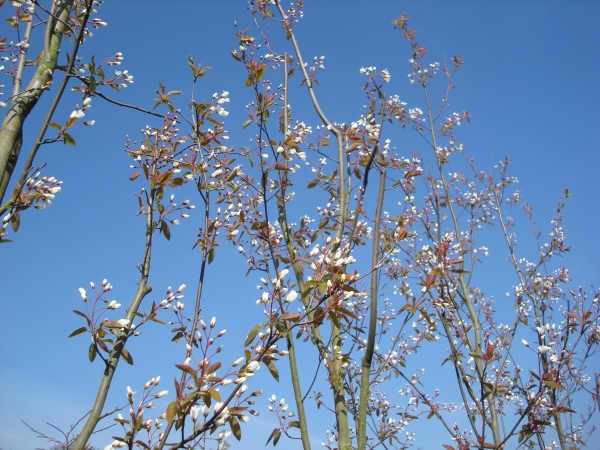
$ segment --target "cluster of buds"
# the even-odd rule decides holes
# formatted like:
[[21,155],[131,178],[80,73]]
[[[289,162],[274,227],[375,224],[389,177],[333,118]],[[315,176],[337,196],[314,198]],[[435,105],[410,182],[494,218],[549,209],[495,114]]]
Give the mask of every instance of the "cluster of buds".
[[[181,294],[186,288],[186,284],[182,284],[174,294],[170,285],[169,288],[168,286],[165,297],[159,304],[159,307],[166,309],[170,308],[173,301],[182,299],[185,296]],[[177,304],[178,309],[183,310],[184,306],[180,301]]]
[[99,18],[95,18],[88,21],[88,24],[92,25],[92,27],[96,29],[100,27],[106,27],[107,25],[107,23],[103,21]]
[[[70,115],[69,119],[75,119],[75,121],[84,117],[85,116],[85,112],[91,108],[91,101],[93,100],[88,96],[83,99],[81,109],[78,104],[73,112]],[[86,126],[92,126],[95,124],[95,120],[85,121],[84,124]],[[72,124],[71,124],[64,128],[69,128]]]
[[6,230],[10,222],[12,225],[13,231],[17,231],[20,225],[20,212],[27,209],[32,206],[37,209],[43,209],[50,205],[56,194],[60,192],[62,181],[58,181],[53,177],[43,177],[39,180],[40,172],[37,172],[34,176],[27,178],[22,188],[16,191],[14,198],[10,200],[9,204],[11,207],[8,213],[2,219],[2,223],[0,227],[0,241],[6,234]]
[[107,60],[107,65],[120,65],[122,60],[124,59],[122,54],[121,52],[117,52],[115,55]]

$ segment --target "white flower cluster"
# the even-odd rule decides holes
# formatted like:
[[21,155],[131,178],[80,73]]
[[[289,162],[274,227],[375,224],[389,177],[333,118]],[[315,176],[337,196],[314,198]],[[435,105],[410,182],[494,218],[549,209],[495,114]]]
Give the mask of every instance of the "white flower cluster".
[[220,115],[224,117],[229,115],[229,112],[224,109],[223,104],[230,102],[229,93],[228,91],[224,91],[219,95],[218,93],[214,93],[212,97],[216,104],[210,107],[209,110],[211,112],[215,112]]
[[[289,272],[289,269],[284,269],[278,274],[277,278],[271,280],[271,282],[274,287],[274,295],[277,296],[281,295],[282,298],[285,294],[284,302],[290,303],[298,299],[298,292],[294,290],[290,290],[283,285],[285,278]],[[268,292],[264,291],[261,298],[256,301],[257,305],[263,304],[267,305],[270,301],[271,297]],[[261,277],[261,282],[264,286],[268,286],[269,284],[267,280]],[[262,286],[258,285],[257,288],[262,289]]]
[[[91,101],[92,101],[91,97],[85,97],[82,104],[81,108],[77,104],[74,111],[70,115],[70,119],[82,119],[85,115],[85,111],[88,111],[91,107]],[[95,124],[95,120],[85,121],[84,124],[86,126],[92,126]]]
[[381,76],[383,82],[388,82],[391,80],[391,76],[390,72],[386,69],[385,69],[378,73],[376,67],[361,67],[361,69],[359,70],[361,74],[365,75],[371,78],[374,78],[378,76]]
[[123,71],[115,71],[114,75],[118,78],[122,78],[123,83],[119,84],[119,87],[124,87],[122,88],[128,87],[126,83],[133,84],[133,75],[129,74],[127,69]]
[[371,113],[366,115],[361,115],[357,122],[352,122],[350,126],[352,130],[358,130],[361,126],[365,131],[369,137],[378,137],[380,133],[380,125],[376,123],[376,120]]
[[437,73],[440,63],[436,62],[429,65],[429,69],[424,69],[420,67],[420,63],[414,59],[410,59],[409,63],[413,68],[413,72],[408,75],[411,84],[417,83],[424,84],[426,79],[431,77]]

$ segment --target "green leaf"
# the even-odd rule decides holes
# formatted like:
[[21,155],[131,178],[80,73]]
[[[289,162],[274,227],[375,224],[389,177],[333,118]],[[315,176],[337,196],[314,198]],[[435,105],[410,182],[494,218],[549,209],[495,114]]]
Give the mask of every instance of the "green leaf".
[[249,126],[252,122],[251,120],[248,120],[244,122],[242,126],[242,129],[244,129]]
[[181,95],[182,93],[182,91],[176,90],[172,90],[174,91],[170,91],[165,95],[170,96]]
[[196,371],[189,366],[181,364],[176,364],[175,367],[191,375],[196,375]]
[[214,248],[211,248],[208,253],[208,264],[211,264],[214,260],[215,252]]
[[87,327],[81,327],[71,333],[68,337],[69,338],[70,338],[85,332],[86,330],[87,332]]
[[308,185],[307,188],[310,189],[314,188],[318,183],[318,179],[316,179],[312,180]]
[[236,167],[230,174],[227,178],[226,182],[227,181],[231,181],[237,176],[238,170]]
[[554,381],[550,380],[544,380],[544,384],[549,387],[555,389],[563,390],[564,388],[562,385]]
[[90,94],[94,94],[96,90],[96,86],[97,84],[96,80],[94,76],[90,75],[89,84],[89,88]]
[[52,122],[48,124],[49,127],[54,128],[60,130],[62,127],[58,123]]
[[129,365],[134,365],[132,357],[128,351],[127,349],[123,348],[121,353],[123,358]]
[[340,324],[338,319],[334,312],[330,310],[328,313],[329,316],[331,321],[332,321],[332,324],[338,328],[340,328]]
[[274,436],[273,441],[273,445],[276,446],[281,436],[281,431],[279,430],[278,429]]
[[156,191],[156,202],[159,203],[162,201],[164,194],[164,189],[161,185]]
[[278,430],[277,428],[273,430],[268,439],[265,445],[265,446],[269,444],[269,443],[273,438],[275,435],[275,434],[279,432],[279,428]]
[[282,337],[288,337],[286,336],[290,333],[283,322],[279,322],[277,323],[276,323],[275,327],[279,333]]
[[219,362],[219,361],[213,364],[207,369],[206,374],[210,374],[216,371],[221,368],[222,364],[223,363]]
[[299,320],[300,316],[300,314],[298,313],[291,313],[287,312],[283,314],[282,313],[281,320],[288,320],[293,322],[297,322]]
[[264,363],[271,374],[276,381],[279,381],[279,375],[277,370],[275,366],[271,360],[263,360]]
[[229,423],[230,423],[231,431],[235,438],[239,441],[241,440],[242,433],[240,425],[237,419],[233,416],[232,416]]
[[97,354],[96,347],[93,342],[89,347],[88,354],[88,355],[90,362],[93,362]]
[[250,332],[246,338],[245,342],[244,343],[244,347],[247,347],[254,339],[260,330],[263,326],[262,322],[261,324],[257,324]]
[[168,406],[166,410],[166,418],[168,422],[168,423],[172,423],[175,415],[176,409],[176,405],[177,407],[176,401],[172,401]]
[[73,310],[74,313],[83,317],[87,319],[86,313],[85,315],[83,312],[77,310]]
[[213,399],[218,402],[221,402],[221,397],[218,391],[213,388],[210,388],[208,392]]
[[169,227],[165,221],[162,221],[161,224],[161,231],[167,240],[170,240],[171,234],[170,236],[170,231]]
[[66,133],[65,133],[61,136],[63,136],[63,142],[72,146],[76,146],[75,140],[73,138],[70,134]]
[[11,217],[11,225],[14,232],[17,232],[20,226],[20,216],[18,212],[16,210]]

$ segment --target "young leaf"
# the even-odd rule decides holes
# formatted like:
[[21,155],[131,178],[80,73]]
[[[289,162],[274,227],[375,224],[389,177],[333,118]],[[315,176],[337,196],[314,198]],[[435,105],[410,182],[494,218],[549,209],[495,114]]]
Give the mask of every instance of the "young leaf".
[[218,370],[222,365],[222,363],[221,362],[217,362],[213,364],[208,368],[206,373],[209,374],[210,374]]
[[86,327],[81,327],[71,333],[68,337],[69,338],[73,337],[82,333],[88,330],[87,329]]
[[300,314],[298,313],[291,313],[287,312],[281,315],[281,320],[288,320],[293,322],[297,322],[299,320],[300,316]]
[[221,402],[221,398],[219,392],[213,388],[210,388],[208,392],[209,392],[211,398],[212,397],[215,401],[220,402]]
[[264,363],[273,377],[276,381],[279,381],[279,375],[277,369],[271,360],[263,360]]
[[95,345],[92,343],[89,348],[88,353],[88,355],[90,362],[93,362],[96,356],[97,352]]
[[173,420],[175,415],[176,409],[176,401],[172,401],[168,406],[166,410],[166,418],[168,422],[168,423],[172,423]]
[[17,232],[20,226],[20,215],[16,210],[13,215],[11,217],[11,225],[14,232]]
[[244,343],[244,347],[247,347],[254,339],[260,330],[263,326],[263,324],[257,324],[250,332],[246,338],[246,339]]
[[544,384],[549,387],[552,388],[561,390],[565,388],[560,384],[554,381],[550,380],[544,380]]
[[76,145],[75,141],[71,135],[67,133],[64,133],[63,136],[63,142],[72,146],[74,146]]
[[132,357],[127,349],[123,348],[122,351],[122,356],[125,361],[130,365],[133,365],[133,361]]
[[89,88],[90,94],[94,94],[96,90],[96,86],[97,84],[96,80],[94,76],[90,75],[89,84]]
[[269,443],[273,438],[275,435],[275,434],[280,430],[276,428],[276,429],[273,430],[268,439],[265,445],[265,446],[269,444]]
[[167,240],[170,240],[171,235],[170,234],[170,230],[166,222],[162,220],[161,225],[161,231]]
[[235,438],[239,441],[241,440],[242,433],[240,425],[237,419],[233,416],[232,416],[229,423],[230,423],[231,431]]

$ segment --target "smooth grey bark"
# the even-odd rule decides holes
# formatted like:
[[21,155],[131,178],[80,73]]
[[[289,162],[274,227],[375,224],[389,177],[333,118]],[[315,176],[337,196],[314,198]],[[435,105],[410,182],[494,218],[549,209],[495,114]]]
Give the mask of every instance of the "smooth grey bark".
[[63,0],[57,2],[48,19],[45,36],[44,49],[40,55],[37,69],[26,89],[19,94],[13,101],[5,117],[0,130],[0,205],[2,204],[8,185],[18,160],[23,141],[23,127],[26,119],[39,100],[44,91],[52,82],[54,72],[56,68],[62,38],[65,31],[74,0]]

